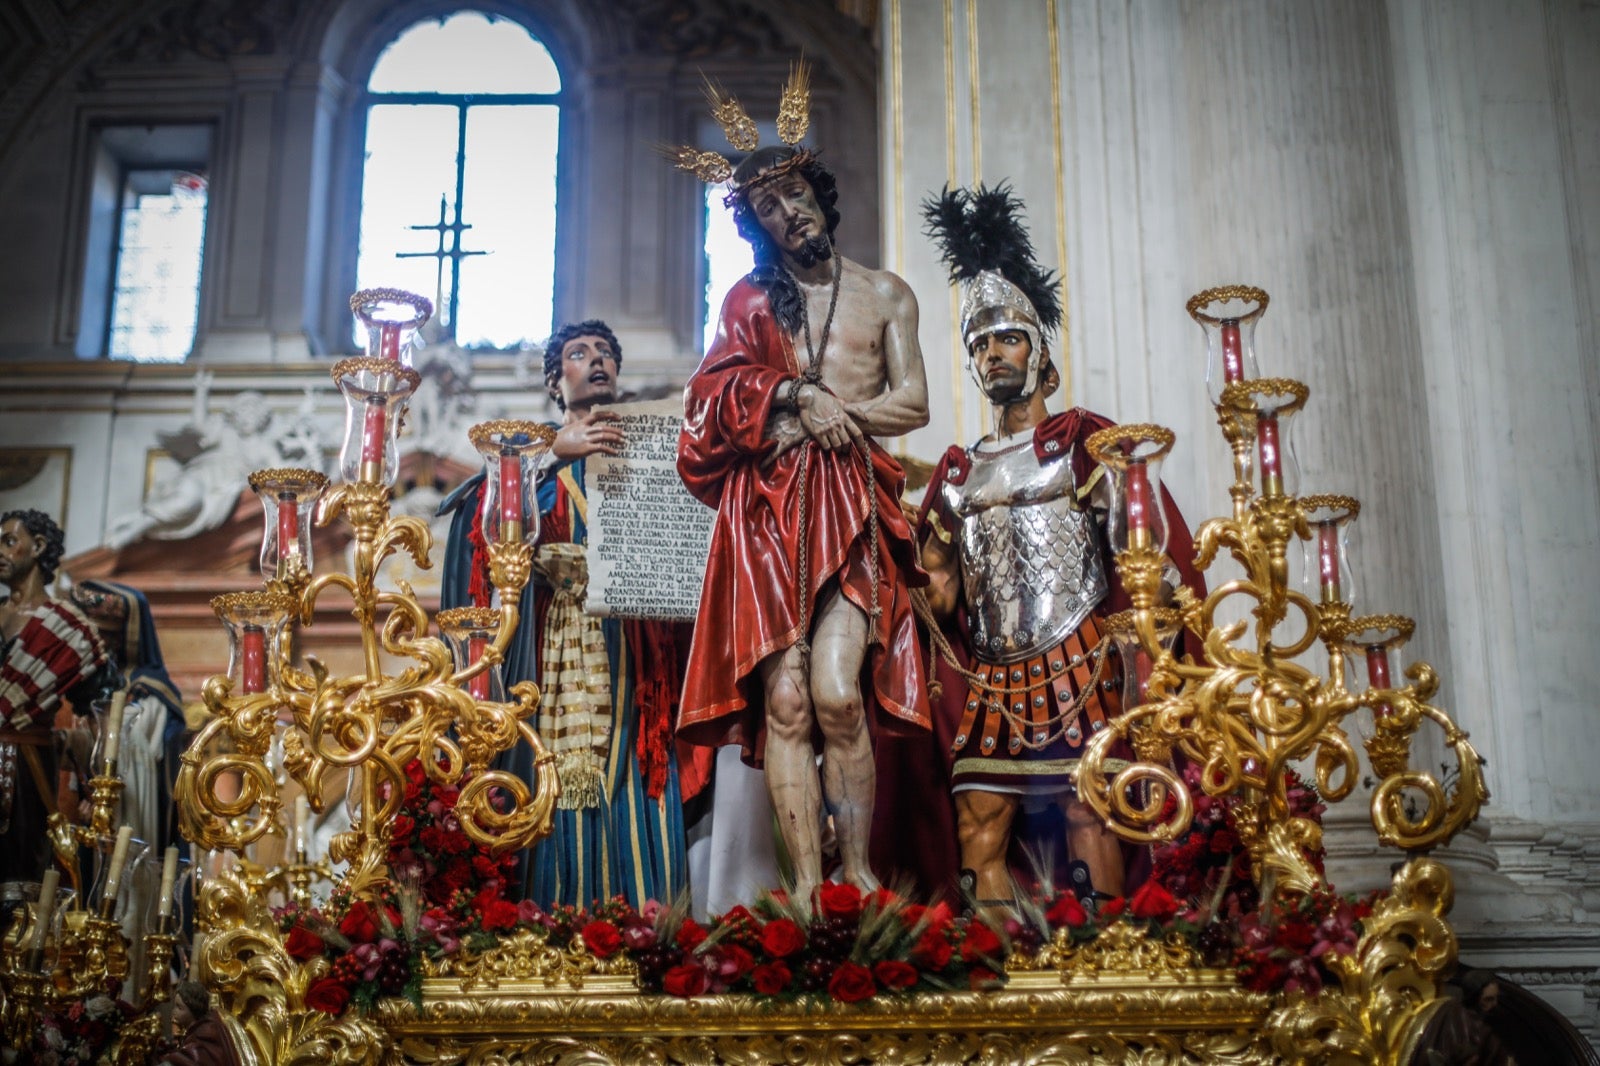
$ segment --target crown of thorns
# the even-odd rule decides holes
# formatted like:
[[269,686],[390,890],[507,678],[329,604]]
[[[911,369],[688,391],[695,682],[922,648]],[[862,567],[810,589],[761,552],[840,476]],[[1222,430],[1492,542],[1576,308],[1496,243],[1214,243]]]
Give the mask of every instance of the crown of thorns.
[[[692,146],[665,146],[661,151],[679,169],[691,173],[707,184],[729,183],[729,191],[724,201],[728,207],[754,185],[776,178],[815,159],[815,151],[798,146],[809,127],[810,93],[810,64],[803,59],[791,65],[789,77],[782,91],[776,125],[780,140],[794,150],[790,155],[734,182],[735,166],[722,154]],[[734,95],[707,77],[704,88],[712,116],[721,127],[730,145],[741,153],[754,153],[761,147],[758,128]]]

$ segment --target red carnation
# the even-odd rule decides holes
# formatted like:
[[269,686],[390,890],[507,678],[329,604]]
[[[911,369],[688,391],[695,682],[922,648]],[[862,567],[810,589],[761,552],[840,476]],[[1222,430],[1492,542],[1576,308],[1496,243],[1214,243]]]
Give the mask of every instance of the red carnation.
[[581,931],[581,936],[590,952],[600,959],[608,958],[620,950],[622,943],[621,933],[610,921],[594,920],[585,925]]
[[404,769],[407,780],[410,784],[420,787],[426,782],[426,772],[419,760],[413,759],[406,764]]
[[324,977],[311,985],[307,990],[304,1001],[307,1007],[332,1015],[341,1014],[350,1001],[351,995],[350,989],[332,977]]
[[707,931],[692,918],[685,918],[680,926],[675,939],[677,946],[685,951],[692,951],[702,943],[707,937]]
[[850,961],[845,961],[839,965],[827,984],[829,993],[834,999],[847,1003],[859,1002],[875,996],[878,990],[871,971],[864,966]]
[[996,957],[1001,949],[1001,941],[995,932],[981,921],[972,921],[967,927],[961,947],[961,956],[963,961],[971,963],[982,957]]
[[1105,902],[1099,909],[1099,915],[1104,918],[1111,919],[1121,916],[1127,908],[1127,900],[1123,897],[1119,896]]
[[826,882],[818,890],[819,906],[823,916],[830,919],[857,920],[862,912],[864,901],[860,891],[855,885]]
[[322,955],[326,949],[321,937],[297,923],[289,932],[284,948],[292,958],[302,961]]
[[784,958],[804,949],[806,942],[806,934],[793,920],[786,918],[778,918],[769,923],[761,930],[761,945],[766,954],[774,958]]
[[1166,920],[1176,914],[1179,908],[1178,902],[1166,888],[1153,880],[1148,881],[1135,892],[1130,902],[1130,911],[1135,918],[1144,919]]
[[410,844],[410,839],[415,829],[415,821],[410,815],[400,814],[395,816],[392,825],[391,838],[392,842],[398,845]]
[[903,961],[897,960],[881,960],[873,965],[873,974],[877,981],[885,988],[896,991],[908,989],[914,986],[919,980],[919,974],[915,967]]
[[1074,894],[1068,892],[1062,894],[1046,913],[1046,918],[1052,927],[1068,926],[1074,928],[1080,928],[1088,922],[1088,913]]
[[750,974],[755,991],[764,995],[776,995],[786,988],[792,976],[789,967],[780,960],[756,966]]
[[697,963],[686,963],[674,967],[667,971],[663,977],[663,990],[672,995],[687,998],[705,993],[709,986],[709,977],[704,967]]
[[494,899],[481,906],[481,927],[486,931],[497,931],[514,927],[518,919],[518,909],[516,904],[504,899]]

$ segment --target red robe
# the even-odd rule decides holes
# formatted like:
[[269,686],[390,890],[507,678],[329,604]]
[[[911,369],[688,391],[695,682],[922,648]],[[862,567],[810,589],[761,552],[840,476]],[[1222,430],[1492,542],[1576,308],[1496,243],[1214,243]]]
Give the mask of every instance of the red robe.
[[[796,591],[801,533],[799,508],[801,448],[792,449],[763,470],[760,463],[775,445],[763,436],[774,400],[801,371],[789,335],[777,322],[765,292],[745,278],[729,290],[712,347],[686,387],[686,418],[680,437],[678,469],[689,492],[717,511],[693,642],[686,670],[679,734],[690,742],[710,746],[740,743],[746,762],[759,767],[764,747],[761,682],[754,672],[761,660],[794,644],[801,635],[801,613]],[[889,454],[873,442],[871,491],[876,493],[879,525],[878,596],[881,611],[862,674],[862,697],[873,728],[896,733],[929,729],[930,719],[908,586],[926,584],[910,526],[900,508],[905,473]],[[805,542],[809,563],[807,595],[814,624],[819,591],[832,579],[864,613],[871,611],[868,483],[857,451],[833,452],[810,445]]]

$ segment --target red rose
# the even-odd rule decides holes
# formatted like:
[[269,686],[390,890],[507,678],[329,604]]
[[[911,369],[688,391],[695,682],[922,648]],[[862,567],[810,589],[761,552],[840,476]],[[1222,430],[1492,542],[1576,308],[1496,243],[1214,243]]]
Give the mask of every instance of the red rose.
[[622,938],[618,929],[610,921],[596,920],[588,923],[581,931],[581,936],[590,952],[600,959],[608,958],[617,952],[622,947]]
[[912,959],[927,970],[936,971],[944,969],[951,961],[953,949],[942,928],[929,927],[922,935],[912,952]]
[[804,949],[806,942],[806,934],[795,922],[787,918],[780,918],[766,924],[761,933],[761,945],[766,954],[775,958],[784,958]]
[[668,970],[663,977],[663,990],[671,995],[687,998],[703,994],[709,986],[709,978],[703,966],[696,963],[685,963]]
[[790,969],[781,960],[756,966],[750,974],[755,991],[764,995],[777,995],[786,988],[792,976]]
[[1088,922],[1088,913],[1074,894],[1068,892],[1062,894],[1046,913],[1046,918],[1052,927],[1068,926],[1074,928],[1080,928]]
[[395,816],[392,824],[391,841],[398,845],[409,844],[416,824],[412,816],[401,814]]
[[361,900],[354,903],[339,924],[338,928],[341,934],[356,943],[374,943],[382,932],[377,909],[367,901]]
[[413,759],[406,764],[404,769],[407,780],[410,784],[420,787],[426,782],[426,772],[419,760]]
[[437,825],[429,825],[422,829],[420,835],[420,842],[423,848],[436,856],[442,856],[447,854],[447,833]]
[[1001,941],[995,932],[982,922],[976,920],[969,923],[961,947],[961,956],[964,962],[972,963],[982,957],[996,957],[1001,949]]
[[830,919],[843,919],[851,921],[859,919],[865,902],[860,891],[855,885],[826,882],[818,889],[819,906],[823,916]]
[[1144,919],[1166,920],[1176,914],[1179,908],[1178,901],[1161,885],[1154,881],[1147,881],[1134,894],[1130,902],[1130,911],[1135,918]]
[[680,926],[675,939],[677,946],[685,951],[692,951],[702,943],[707,937],[707,931],[692,918],[685,918]]
[[332,1015],[340,1015],[351,1000],[351,990],[332,977],[325,977],[313,983],[307,990],[304,1002],[307,1007]]
[[847,1003],[859,1002],[875,996],[878,990],[871,971],[857,963],[847,961],[840,964],[829,981],[828,986],[829,993],[834,999]]
[[1216,854],[1226,854],[1231,852],[1237,844],[1237,839],[1233,833],[1226,829],[1220,829],[1211,836],[1209,850]]
[[436,790],[435,796],[446,810],[453,810],[459,797],[459,790],[453,787],[444,787]]
[[897,960],[882,960],[873,965],[873,975],[884,988],[897,991],[911,988],[919,981],[919,974],[915,967],[903,961]]
[[1127,908],[1127,900],[1123,897],[1119,896],[1105,902],[1099,909],[1099,915],[1104,918],[1111,919],[1121,916]]
[[496,860],[486,856],[479,854],[471,857],[470,863],[474,874],[480,879],[485,881],[498,879],[500,871],[500,865]]
[[289,932],[285,945],[286,952],[293,958],[302,961],[322,955],[325,950],[324,942],[319,936],[297,923]]
[[486,931],[497,931],[513,928],[518,922],[518,909],[516,904],[504,899],[494,899],[481,909],[481,927]]
[[717,947],[711,954],[720,967],[721,980],[731,983],[740,979],[752,970],[755,964],[754,958],[748,950],[736,944],[724,944]]

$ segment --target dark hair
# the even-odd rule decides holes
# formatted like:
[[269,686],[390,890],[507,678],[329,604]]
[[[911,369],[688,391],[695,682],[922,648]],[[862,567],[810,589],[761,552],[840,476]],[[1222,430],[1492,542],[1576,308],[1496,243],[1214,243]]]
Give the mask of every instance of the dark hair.
[[[803,327],[804,303],[796,282],[782,266],[782,252],[757,219],[749,202],[749,193],[762,183],[757,181],[741,191],[733,201],[733,217],[738,232],[753,248],[755,266],[749,276],[751,282],[766,290],[775,315],[782,326],[793,334]],[[798,165],[797,171],[809,184],[825,221],[830,241],[839,223],[837,182],[833,174],[819,159],[813,157]],[[769,167],[794,154],[793,148],[762,148],[745,159],[735,171],[734,182],[740,181],[740,172],[752,173]]]
[[35,558],[43,573],[43,580],[47,585],[53,580],[59,563],[64,553],[64,535],[62,530],[48,514],[37,510],[27,509],[9,511],[0,516],[0,526],[16,518],[30,534],[44,542]]
[[603,320],[592,319],[560,326],[545,343],[543,361],[545,380],[551,396],[561,410],[565,411],[565,404],[557,386],[561,376],[562,352],[566,344],[579,336],[595,336],[607,342],[610,346],[620,369],[623,357],[622,347],[611,329]]
[[210,1010],[210,995],[205,985],[193,980],[180,980],[173,988],[174,998],[182,1002],[197,1020],[204,1017]]

